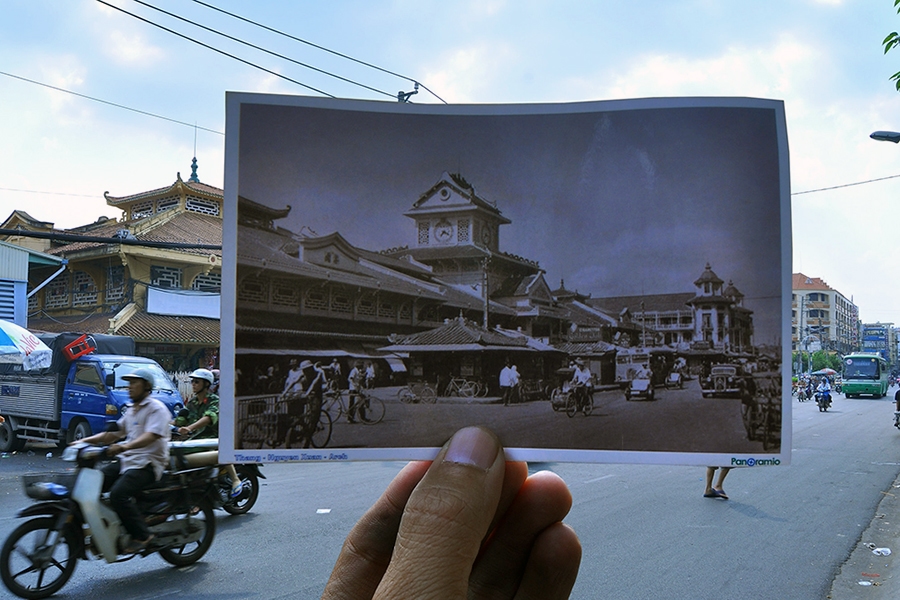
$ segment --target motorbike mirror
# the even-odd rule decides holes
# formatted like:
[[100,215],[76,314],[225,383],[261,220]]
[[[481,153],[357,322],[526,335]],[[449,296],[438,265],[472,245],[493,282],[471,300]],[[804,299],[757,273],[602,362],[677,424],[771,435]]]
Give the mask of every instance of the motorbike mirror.
[[108,421],[106,424],[105,431],[115,433],[120,431],[120,428],[117,421]]

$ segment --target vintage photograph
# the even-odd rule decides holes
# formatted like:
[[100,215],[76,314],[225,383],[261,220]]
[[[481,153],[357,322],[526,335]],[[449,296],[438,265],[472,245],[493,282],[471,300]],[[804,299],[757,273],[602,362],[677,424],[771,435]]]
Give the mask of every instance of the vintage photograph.
[[458,428],[478,424],[494,430],[505,445],[532,459],[707,464],[711,456],[789,459],[789,402],[782,404],[786,292],[790,269],[790,209],[783,105],[777,101],[741,98],[681,98],[568,104],[442,106],[229,93],[223,292],[223,360],[233,356],[235,382],[223,382],[223,429],[233,436],[234,452],[267,460],[422,457],[444,443]]

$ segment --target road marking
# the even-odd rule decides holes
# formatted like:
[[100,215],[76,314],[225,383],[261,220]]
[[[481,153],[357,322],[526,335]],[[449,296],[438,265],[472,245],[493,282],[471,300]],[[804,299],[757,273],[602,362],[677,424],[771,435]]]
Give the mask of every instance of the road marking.
[[588,480],[583,482],[584,483],[586,484],[595,482],[612,477],[614,475],[610,474],[604,476]]

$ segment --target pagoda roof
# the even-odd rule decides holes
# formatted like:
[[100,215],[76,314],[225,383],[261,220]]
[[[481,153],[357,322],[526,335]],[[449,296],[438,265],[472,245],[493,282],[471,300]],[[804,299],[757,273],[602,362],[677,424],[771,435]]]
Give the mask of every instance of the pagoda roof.
[[140,200],[179,193],[183,190],[190,191],[220,199],[224,199],[224,193],[222,189],[201,182],[183,181],[178,173],[175,182],[171,185],[135,194],[119,197],[111,196],[108,191],[104,192],[104,197],[109,205],[114,206],[118,206]]
[[153,343],[164,343],[191,344],[209,346],[218,346],[220,341],[220,323],[219,319],[190,316],[176,316],[152,314],[145,312],[138,312],[133,315],[123,324],[119,326],[116,333],[120,335],[127,335],[138,341]]
[[42,221],[36,219],[26,212],[21,210],[14,210],[0,226],[3,229],[11,229],[10,224],[16,221],[19,221],[28,227],[41,230],[54,230],[54,223]]
[[[90,237],[104,237],[113,238],[117,232],[126,228],[136,239],[146,241],[191,244],[218,245],[222,244],[222,222],[220,218],[189,211],[173,210],[136,220],[121,222],[112,219],[100,224],[90,230]],[[56,247],[47,252],[56,255],[67,255],[77,252],[103,248],[118,248],[117,244],[86,242],[70,242]],[[221,257],[221,250],[178,248],[179,252],[206,256],[212,254]]]

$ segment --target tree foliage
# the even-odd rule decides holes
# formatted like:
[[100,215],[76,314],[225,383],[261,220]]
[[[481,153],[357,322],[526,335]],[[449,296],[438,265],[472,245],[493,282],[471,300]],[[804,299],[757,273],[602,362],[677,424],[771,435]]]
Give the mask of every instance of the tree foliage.
[[[886,36],[882,43],[885,54],[900,45],[900,35],[895,30]],[[900,70],[889,78],[894,81],[896,89],[900,92]],[[894,7],[900,15],[900,0],[894,0]]]

